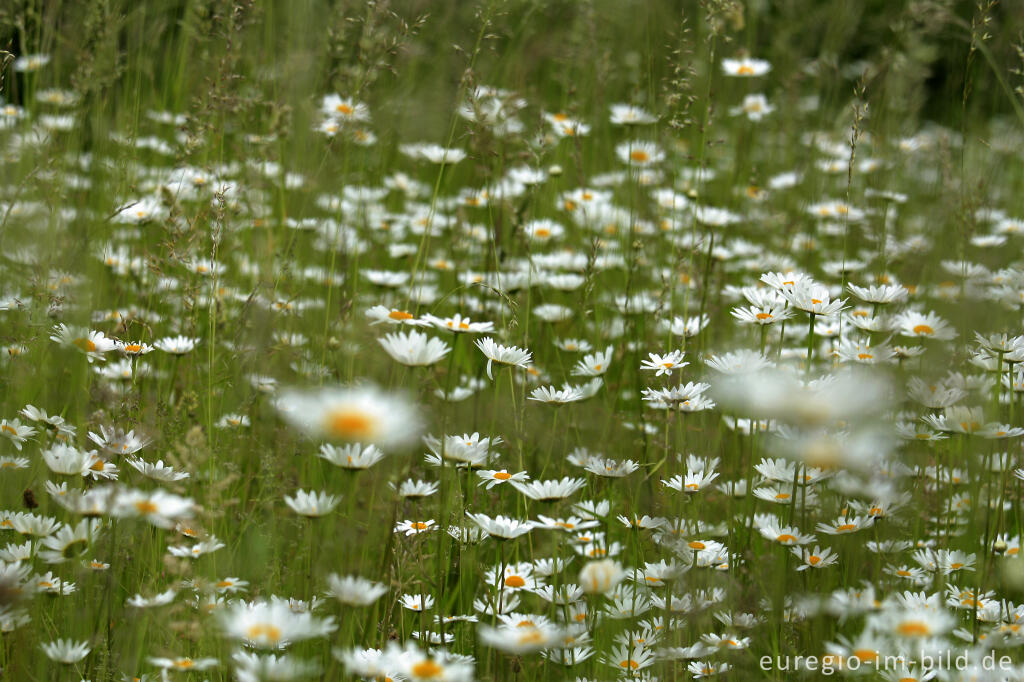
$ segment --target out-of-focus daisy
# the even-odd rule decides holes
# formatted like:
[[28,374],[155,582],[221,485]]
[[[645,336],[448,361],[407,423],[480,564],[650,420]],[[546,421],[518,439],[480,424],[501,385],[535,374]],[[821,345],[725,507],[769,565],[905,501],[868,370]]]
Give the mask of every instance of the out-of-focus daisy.
[[47,657],[56,662],[67,664],[74,664],[84,659],[91,651],[87,641],[78,642],[68,639],[59,639],[54,641],[40,644],[40,646]]
[[730,114],[734,116],[739,115],[744,115],[751,121],[756,122],[775,111],[775,107],[769,104],[764,94],[758,93],[746,95],[741,105],[730,109]]
[[286,601],[262,601],[250,602],[241,601],[232,604],[220,612],[220,623],[225,635],[254,647],[265,648],[277,648],[293,642],[314,638],[325,637],[337,629],[333,617],[316,618],[307,612],[297,612],[290,607]]
[[420,435],[421,420],[415,407],[402,396],[384,393],[372,387],[354,388],[326,388],[303,391],[292,390],[284,392],[276,402],[277,408],[285,419],[311,437],[318,439],[349,441],[375,445],[383,449],[400,449],[412,444]]
[[611,110],[610,122],[614,125],[648,125],[656,122],[657,118],[645,110],[636,106],[625,104],[612,104]]
[[367,606],[375,602],[389,590],[386,586],[357,576],[340,576],[332,573],[328,578],[328,587],[327,596],[333,597],[343,604],[354,606]]
[[199,670],[206,670],[219,666],[219,661],[215,658],[204,658],[194,659],[190,657],[148,657],[149,663],[163,670],[188,671]]
[[771,70],[771,64],[765,60],[742,57],[737,59],[722,59],[722,70],[726,75],[751,77],[764,75]]

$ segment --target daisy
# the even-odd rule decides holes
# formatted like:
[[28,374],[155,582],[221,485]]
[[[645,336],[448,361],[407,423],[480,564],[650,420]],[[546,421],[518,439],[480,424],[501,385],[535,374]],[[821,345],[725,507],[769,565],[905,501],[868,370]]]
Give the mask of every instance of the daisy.
[[216,536],[211,535],[208,539],[197,543],[191,546],[170,546],[167,551],[172,555],[181,558],[197,559],[200,557],[222,549],[227,546],[223,542],[219,541]]
[[544,117],[546,121],[551,127],[556,136],[561,138],[570,137],[580,137],[588,135],[591,130],[591,126],[586,123],[570,117],[566,114],[562,113],[551,114],[545,112]]
[[535,527],[533,522],[520,520],[500,515],[493,518],[483,513],[474,513],[467,511],[466,515],[484,531],[489,535],[499,539],[512,539],[527,534]]
[[434,530],[436,527],[436,522],[432,519],[425,521],[417,521],[405,520],[395,525],[394,532],[397,533],[401,532],[408,536],[416,535]]
[[[44,427],[56,432],[59,435],[74,436],[76,431],[74,426],[66,422],[64,418],[58,415],[48,415],[46,411],[31,405],[27,405],[18,413],[22,416],[31,421],[43,423]],[[0,425],[0,432],[5,431]]]
[[798,528],[790,526],[781,527],[773,523],[758,524],[758,530],[761,535],[766,538],[784,545],[805,545],[815,541],[815,536],[802,534]]
[[523,227],[524,232],[528,238],[540,242],[545,242],[559,239],[564,236],[565,229],[562,225],[550,219],[537,219],[526,223]]
[[836,564],[839,557],[828,548],[822,549],[816,545],[812,551],[804,547],[792,547],[791,552],[801,560],[802,564],[795,569],[798,571],[803,571],[811,568],[818,569]]
[[793,316],[793,309],[786,307],[784,302],[761,305],[753,305],[749,307],[737,307],[732,309],[731,313],[738,321],[747,325],[773,325]]
[[774,486],[758,487],[753,490],[753,495],[758,498],[767,501],[779,504],[791,504],[793,497],[792,493],[787,490]]
[[618,645],[607,655],[602,657],[602,662],[615,668],[631,676],[636,671],[651,667],[655,662],[654,651],[642,645],[628,646],[630,645]]
[[[436,493],[439,486],[439,482],[431,482],[419,480],[407,479],[401,484],[397,490],[398,496],[403,499],[428,497]],[[394,488],[393,483],[390,487]]]
[[103,354],[116,349],[116,341],[107,337],[101,332],[69,327],[63,323],[54,327],[54,334],[50,336],[52,340],[66,347],[76,347],[85,353],[90,363],[97,359],[103,359]]
[[257,682],[263,680],[296,680],[310,678],[318,674],[320,670],[316,663],[273,654],[266,654],[262,655],[241,650],[232,653],[231,658],[235,665],[235,675],[239,682]]
[[342,97],[338,94],[332,93],[324,96],[321,102],[321,111],[329,118],[343,122],[364,122],[370,119],[369,109],[367,105],[350,97]]
[[708,661],[693,661],[688,664],[687,669],[695,679],[700,679],[706,677],[710,677],[718,674],[727,672],[732,666],[728,663],[715,663]]
[[5,419],[0,420],[0,435],[7,437],[18,451],[21,451],[23,443],[37,434],[37,429],[27,425],[22,425],[19,419],[15,418],[11,420]]
[[50,564],[62,563],[68,560],[79,556],[88,549],[100,535],[102,526],[100,520],[90,519],[84,519],[74,526],[68,524],[61,527],[55,534],[42,538],[41,543],[42,547],[38,553],[39,557]]
[[106,452],[119,455],[132,455],[148,445],[152,439],[142,436],[137,436],[133,430],[125,432],[121,429],[99,425],[100,433],[88,432],[88,438],[98,445]]
[[584,396],[577,388],[569,387],[558,389],[552,386],[534,388],[527,400],[530,400],[552,404],[563,404],[580,401]]
[[606,373],[610,364],[613,351],[613,346],[608,346],[605,351],[586,355],[582,360],[578,361],[572,372],[573,375],[582,376],[601,376]]
[[145,461],[141,459],[126,458],[126,462],[146,477],[163,482],[171,482],[180,481],[190,477],[190,473],[186,472],[175,471],[173,468],[164,465],[163,461],[159,460],[154,464]]
[[314,638],[325,637],[337,629],[333,616],[322,619],[314,618],[309,612],[295,612],[286,601],[260,601],[250,602],[240,601],[231,604],[223,609],[219,615],[220,625],[228,637],[238,640],[249,646],[264,648],[277,648],[297,641]]
[[434,364],[444,358],[452,349],[440,339],[429,337],[425,334],[414,330],[408,332],[388,334],[377,341],[393,359],[401,364],[408,366],[428,366]]
[[153,525],[162,528],[173,528],[178,520],[189,518],[193,515],[195,505],[192,499],[182,497],[157,489],[150,492],[146,492],[128,489],[121,491],[112,499],[113,507],[110,512],[115,517],[129,517],[138,516],[144,518]]
[[841,299],[832,300],[827,288],[811,281],[803,280],[790,289],[783,289],[782,293],[791,306],[813,315],[829,316],[841,310],[845,305],[846,301]]
[[526,471],[511,473],[503,469],[501,470],[482,470],[475,473],[482,479],[479,485],[486,485],[488,490],[498,485],[512,481],[525,482],[531,478]]
[[318,456],[336,466],[347,469],[368,469],[385,457],[384,452],[374,445],[363,445],[359,443],[351,443],[346,445],[338,446],[330,444],[321,444]]
[[40,645],[47,657],[52,660],[60,663],[69,664],[73,664],[83,660],[91,651],[87,641],[77,642],[70,640],[59,639],[52,642],[44,643]]
[[365,313],[366,317],[370,320],[371,325],[383,324],[396,325],[419,326],[425,326],[428,324],[425,320],[416,318],[413,314],[403,310],[391,308],[381,305],[370,307]]
[[118,340],[116,342],[116,350],[127,356],[135,357],[152,352],[154,347],[140,341],[129,341],[127,342]]
[[147,608],[169,604],[173,601],[177,594],[174,589],[169,589],[164,592],[147,598],[140,594],[135,595],[126,601],[127,605],[136,608]]
[[472,322],[468,317],[464,317],[457,313],[453,317],[445,318],[436,317],[430,314],[423,315],[422,320],[438,329],[450,331],[457,333],[494,333],[494,326],[493,322]]
[[756,122],[775,111],[775,107],[769,104],[764,94],[756,93],[745,96],[741,105],[730,109],[730,115],[734,116],[741,115],[745,115],[751,121]]
[[563,339],[560,338],[555,341],[555,345],[561,350],[568,352],[581,352],[585,353],[592,350],[592,345],[588,342],[586,340],[573,338]]
[[622,143],[616,146],[616,154],[622,162],[632,166],[645,166],[659,163],[665,159],[665,152],[653,143],[641,141],[631,141]]
[[219,661],[215,658],[205,658],[195,659],[188,657],[178,657],[174,658],[160,657],[148,657],[149,663],[164,670],[190,671],[197,670],[205,670],[219,666]]
[[848,289],[858,298],[868,303],[879,305],[883,305],[895,302],[902,302],[908,297],[909,293],[907,289],[903,286],[898,284],[892,284],[874,285],[867,287],[862,287],[852,284],[848,284]]
[[247,427],[251,425],[251,422],[249,417],[245,415],[231,414],[224,414],[214,425],[219,428],[234,428]]
[[404,608],[411,611],[420,612],[430,610],[434,607],[435,602],[434,597],[430,595],[410,594],[403,594],[399,599],[399,604]]
[[740,76],[751,77],[764,75],[771,70],[771,64],[765,60],[755,59],[747,57],[742,57],[738,59],[722,59],[722,67],[725,74],[731,76]]
[[950,340],[957,337],[957,331],[949,326],[947,322],[934,313],[930,312],[925,314],[912,311],[906,311],[896,316],[894,323],[897,333],[902,336],[922,338],[931,338],[941,340]]
[[496,343],[492,337],[485,337],[476,341],[474,345],[488,358],[487,369],[488,378],[493,379],[492,370],[492,363],[496,363],[509,366],[527,368],[532,358],[532,354],[528,351],[514,346],[507,347]]
[[434,144],[404,144],[399,147],[401,152],[415,159],[422,159],[438,165],[450,165],[455,164],[466,158],[466,153],[464,150],[455,148],[447,148]]
[[333,597],[343,604],[353,606],[369,606],[375,602],[389,590],[385,585],[356,576],[341,576],[332,573],[328,577],[328,587],[327,596]]
[[337,387],[302,391],[294,390],[283,392],[275,405],[285,419],[311,437],[371,444],[386,450],[403,448],[410,445],[419,437],[421,422],[416,408],[405,399],[393,394],[386,394],[372,387],[344,388]]
[[526,482],[512,481],[511,485],[522,494],[531,499],[539,501],[552,501],[566,498],[586,486],[586,479],[565,477],[560,480],[534,481]]
[[669,479],[662,479],[662,483],[667,487],[681,492],[692,493],[696,493],[706,489],[719,476],[718,472],[710,471],[697,471],[695,472],[687,472],[686,476],[677,475]]
[[657,376],[671,375],[674,370],[687,366],[689,363],[683,362],[684,352],[680,350],[674,350],[669,353],[664,355],[649,353],[649,359],[642,361],[640,370],[655,371]]
[[612,459],[592,458],[585,464],[584,469],[599,476],[610,478],[619,478],[627,476],[638,470],[641,465],[631,460],[616,461]]
[[610,106],[611,111],[610,122],[614,125],[648,125],[656,122],[657,118],[641,108],[632,105],[624,104],[614,104]]
[[820,532],[832,535],[839,535],[852,533],[872,525],[874,519],[869,516],[856,516],[852,517],[844,516],[840,516],[832,524],[821,523],[817,524],[816,529]]
[[842,362],[853,362],[863,364],[878,364],[890,361],[896,354],[884,343],[873,345],[870,339],[848,339],[841,340],[838,348],[834,352]]
[[383,668],[394,672],[397,679],[405,679],[411,682],[471,682],[474,678],[473,662],[439,650],[429,654],[423,653],[412,644],[406,643],[400,647],[394,644],[390,644],[384,655],[385,660]]
[[340,497],[321,492],[306,492],[300,489],[294,496],[285,496],[284,501],[294,512],[302,516],[315,517],[323,516],[331,512],[340,503]]
[[41,451],[43,459],[49,469],[55,473],[67,475],[86,475],[98,458],[95,450],[91,451],[86,451],[61,443],[56,443],[50,447]]

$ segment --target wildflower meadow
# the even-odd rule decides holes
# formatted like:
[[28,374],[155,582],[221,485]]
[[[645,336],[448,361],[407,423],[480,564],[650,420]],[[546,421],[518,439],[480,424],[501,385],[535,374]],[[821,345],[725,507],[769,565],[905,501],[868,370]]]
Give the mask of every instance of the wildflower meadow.
[[851,678],[894,682],[1024,680],[1024,450],[1024,4],[1013,0],[7,0],[0,2],[0,681],[24,682],[373,680],[417,682]]

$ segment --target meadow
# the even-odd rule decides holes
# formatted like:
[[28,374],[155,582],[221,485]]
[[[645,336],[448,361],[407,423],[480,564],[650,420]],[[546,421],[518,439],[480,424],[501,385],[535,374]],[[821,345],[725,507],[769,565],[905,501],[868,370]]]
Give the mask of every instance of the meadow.
[[891,681],[1024,679],[1024,565],[1021,561],[1024,411],[1024,6],[1011,2],[841,0],[505,1],[8,0],[0,10],[0,679],[18,682],[376,680],[380,681],[785,679],[839,676]]

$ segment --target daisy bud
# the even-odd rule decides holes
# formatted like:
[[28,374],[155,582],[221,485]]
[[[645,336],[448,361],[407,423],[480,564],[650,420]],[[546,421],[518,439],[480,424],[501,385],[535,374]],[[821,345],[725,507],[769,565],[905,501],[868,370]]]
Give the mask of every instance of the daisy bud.
[[619,562],[609,559],[588,562],[580,571],[579,583],[586,593],[606,593],[614,589],[625,576],[625,572]]

